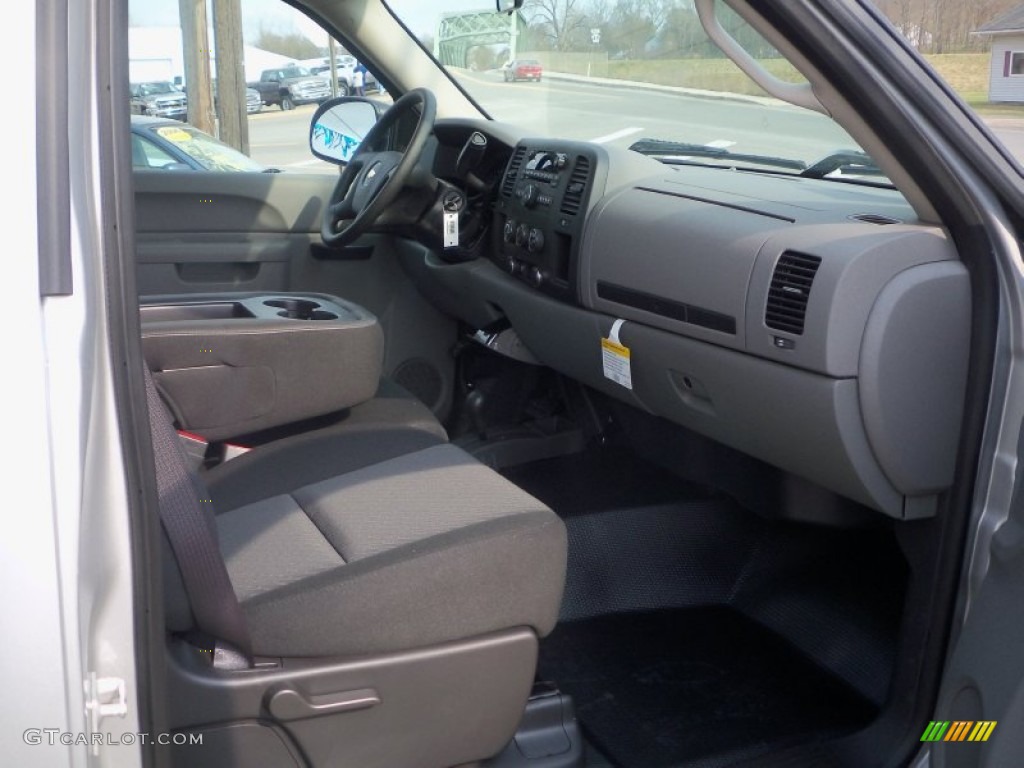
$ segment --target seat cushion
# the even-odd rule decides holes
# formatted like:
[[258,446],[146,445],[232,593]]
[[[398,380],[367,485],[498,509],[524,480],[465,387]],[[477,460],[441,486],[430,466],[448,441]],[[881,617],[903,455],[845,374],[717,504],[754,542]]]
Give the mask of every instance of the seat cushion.
[[229,510],[217,516],[217,527],[230,578],[246,614],[256,654],[274,656],[318,656],[363,655],[415,648],[522,626],[547,635],[557,620],[565,574],[566,538],[564,524],[542,504],[453,445],[437,444]]
[[219,513],[303,486],[447,441],[446,431],[426,406],[398,385],[383,378],[374,398],[350,409],[331,425],[266,443],[241,456],[210,469],[203,478]]
[[410,392],[392,380],[385,377],[380,380],[378,390],[373,398],[349,409],[343,428],[353,429],[360,428],[415,430],[434,434],[441,440],[448,440],[447,433],[430,408]]

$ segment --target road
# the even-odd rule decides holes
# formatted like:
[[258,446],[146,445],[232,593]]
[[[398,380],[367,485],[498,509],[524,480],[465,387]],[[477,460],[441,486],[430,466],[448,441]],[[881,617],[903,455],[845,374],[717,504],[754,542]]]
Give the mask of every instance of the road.
[[[627,147],[639,138],[651,137],[723,148],[732,152],[797,158],[809,163],[851,145],[845,133],[828,118],[800,108],[763,101],[699,97],[661,89],[601,84],[581,78],[574,80],[547,79],[538,83],[504,83],[496,72],[464,74],[467,87],[490,111],[492,117],[521,126],[527,134],[553,136]],[[306,148],[309,124],[316,105],[309,105],[284,113],[273,107],[250,117],[251,157],[264,164],[288,171],[336,173],[336,168],[312,157]],[[989,122],[993,130],[1018,159],[1024,160],[1024,122],[997,117]]]
[[994,118],[987,121],[989,126],[995,133],[1014,157],[1024,165],[1024,120],[1001,118]]

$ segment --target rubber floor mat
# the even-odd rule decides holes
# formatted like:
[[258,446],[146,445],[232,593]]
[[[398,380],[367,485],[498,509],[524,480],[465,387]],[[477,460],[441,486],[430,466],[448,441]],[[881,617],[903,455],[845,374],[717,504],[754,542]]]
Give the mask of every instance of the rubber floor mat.
[[875,708],[837,678],[817,666],[779,636],[733,610],[722,606],[611,615],[563,623],[541,644],[539,673],[573,697],[580,721],[592,743],[621,768],[722,765],[727,755],[746,756],[803,741],[829,737],[864,726],[875,714]]

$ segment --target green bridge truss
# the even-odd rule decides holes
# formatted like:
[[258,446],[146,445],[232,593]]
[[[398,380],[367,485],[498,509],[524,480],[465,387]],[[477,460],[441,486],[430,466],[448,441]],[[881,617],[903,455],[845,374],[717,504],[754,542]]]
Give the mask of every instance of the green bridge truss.
[[516,57],[516,41],[526,25],[519,12],[508,15],[495,13],[492,9],[475,12],[456,12],[443,14],[434,40],[434,54],[443,65],[473,69],[492,68]]

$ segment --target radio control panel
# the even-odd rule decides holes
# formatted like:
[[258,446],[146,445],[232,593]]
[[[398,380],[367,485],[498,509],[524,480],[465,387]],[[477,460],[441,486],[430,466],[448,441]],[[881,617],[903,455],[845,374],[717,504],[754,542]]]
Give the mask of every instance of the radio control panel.
[[576,287],[576,267],[577,255],[596,165],[596,154],[585,145],[575,145],[568,142],[550,142],[543,146],[521,141],[514,151],[505,170],[496,207],[496,227],[495,260],[502,269],[535,288],[564,301],[579,302]]

